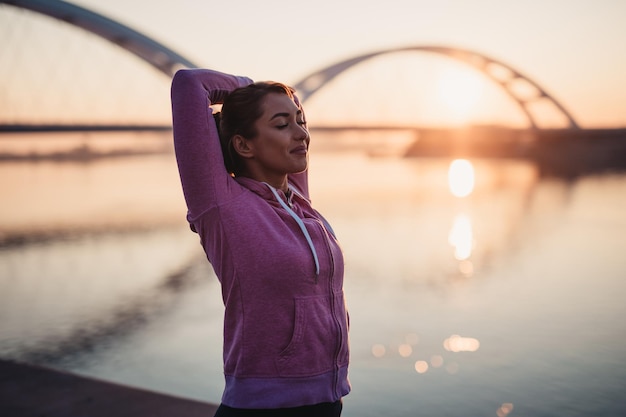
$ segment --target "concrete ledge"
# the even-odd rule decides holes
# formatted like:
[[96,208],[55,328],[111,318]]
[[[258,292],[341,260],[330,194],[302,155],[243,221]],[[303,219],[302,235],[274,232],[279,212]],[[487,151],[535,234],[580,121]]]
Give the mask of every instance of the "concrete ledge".
[[4,360],[0,360],[0,415],[10,417],[127,417],[170,417],[174,416],[189,417],[212,417],[217,409],[216,405],[102,381],[47,368]]

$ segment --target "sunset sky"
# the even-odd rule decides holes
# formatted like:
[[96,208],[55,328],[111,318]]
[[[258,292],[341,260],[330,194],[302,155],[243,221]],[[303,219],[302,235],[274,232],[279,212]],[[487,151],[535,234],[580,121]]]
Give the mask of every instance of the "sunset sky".
[[[257,80],[272,79],[294,84],[316,70],[364,53],[393,48],[423,45],[451,46],[475,51],[506,63],[539,84],[569,110],[582,127],[626,127],[626,0],[535,0],[517,1],[495,0],[392,0],[374,2],[330,0],[306,1],[230,1],[186,0],[157,2],[146,0],[76,0],[74,3],[105,15],[148,35],[202,66],[249,76]],[[344,86],[357,101],[381,94],[371,88],[374,83],[379,89],[412,92],[431,99],[428,105],[405,104],[420,113],[448,111],[462,119],[469,111],[478,112],[481,107],[490,107],[493,115],[500,106],[488,97],[500,89],[461,65],[450,66],[444,58],[416,52],[415,57],[387,58],[362,69],[346,72]],[[406,85],[415,82],[409,78],[418,78],[432,87]],[[397,113],[392,108],[376,112]]]

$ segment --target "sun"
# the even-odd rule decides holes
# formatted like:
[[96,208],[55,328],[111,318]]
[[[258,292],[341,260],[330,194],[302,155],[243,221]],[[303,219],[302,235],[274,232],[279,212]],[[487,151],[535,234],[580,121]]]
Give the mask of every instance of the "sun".
[[438,95],[441,102],[445,105],[449,112],[450,119],[458,123],[467,122],[475,112],[473,110],[483,95],[484,81],[479,74],[467,69],[450,67],[443,69],[440,74],[438,81]]

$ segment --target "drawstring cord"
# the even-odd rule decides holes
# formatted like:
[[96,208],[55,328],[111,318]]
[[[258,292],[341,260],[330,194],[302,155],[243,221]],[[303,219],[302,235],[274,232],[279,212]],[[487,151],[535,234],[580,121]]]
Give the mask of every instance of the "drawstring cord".
[[316,250],[314,246],[310,235],[304,223],[300,218],[284,201],[279,195],[276,189],[268,183],[264,183],[271,190],[274,195],[276,199],[281,205],[290,215],[296,222],[300,228],[304,235],[307,241],[312,253],[314,259],[316,270],[316,276],[319,276],[320,268],[319,262]]

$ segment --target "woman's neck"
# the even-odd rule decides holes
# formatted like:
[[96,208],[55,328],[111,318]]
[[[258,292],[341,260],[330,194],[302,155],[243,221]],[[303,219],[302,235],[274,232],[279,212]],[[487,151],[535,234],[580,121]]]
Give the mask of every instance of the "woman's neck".
[[242,172],[238,176],[249,178],[259,182],[263,182],[269,184],[274,188],[282,191],[286,194],[289,192],[288,179],[287,175],[269,178],[267,177],[262,177],[257,175],[253,175],[248,172]]

